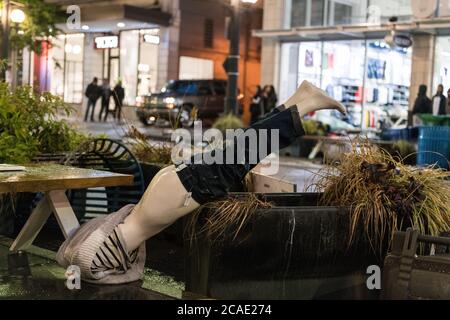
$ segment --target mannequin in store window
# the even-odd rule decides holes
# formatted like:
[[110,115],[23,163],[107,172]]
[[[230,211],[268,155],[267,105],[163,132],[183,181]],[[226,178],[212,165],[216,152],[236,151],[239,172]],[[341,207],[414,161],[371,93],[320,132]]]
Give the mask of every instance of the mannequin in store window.
[[[304,134],[301,118],[308,113],[323,109],[336,109],[345,114],[345,108],[338,102],[327,96],[326,93],[305,81],[292,97],[265,117],[248,128],[222,147],[208,152],[207,156],[194,155],[191,162],[175,166],[170,166],[163,169],[154,177],[139,203],[135,205],[128,205],[113,214],[91,220],[80,227],[67,239],[58,251],[57,260],[63,266],[76,265],[80,267],[82,279],[95,283],[110,284],[124,283],[139,280],[143,275],[145,259],[145,241],[157,234],[180,218],[192,212],[202,204],[224,198],[228,193],[242,188],[242,184],[246,174],[264,158],[271,153],[288,146]],[[248,130],[256,130],[257,144],[242,143]],[[225,163],[214,162],[208,165],[204,161],[205,157],[216,159],[216,153],[222,153],[222,159],[233,160]],[[278,144],[272,142],[272,136],[278,137]],[[266,139],[260,136],[260,132],[267,132]],[[232,153],[231,159],[226,158]]]

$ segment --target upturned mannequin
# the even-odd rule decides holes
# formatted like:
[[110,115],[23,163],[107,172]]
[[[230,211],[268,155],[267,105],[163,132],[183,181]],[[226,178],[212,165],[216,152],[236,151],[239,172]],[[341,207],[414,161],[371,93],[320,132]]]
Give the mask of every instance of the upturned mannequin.
[[[118,226],[126,243],[126,250],[131,251],[139,247],[141,243],[155,235],[173,223],[178,219],[193,211],[201,205],[189,196],[190,195],[181,182],[176,172],[176,168],[172,165],[161,170],[153,179],[141,200],[125,220],[124,223]],[[284,104],[285,107],[297,106],[296,107],[301,118],[311,112],[323,109],[336,109],[345,114],[345,108],[338,102],[327,96],[325,92],[314,86],[305,80],[298,89]]]

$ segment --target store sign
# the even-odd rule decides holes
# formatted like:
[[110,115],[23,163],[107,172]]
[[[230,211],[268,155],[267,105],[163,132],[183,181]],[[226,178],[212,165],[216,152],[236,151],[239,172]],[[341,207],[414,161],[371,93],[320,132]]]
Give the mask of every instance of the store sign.
[[408,48],[412,46],[413,42],[410,36],[406,35],[396,34],[393,37],[393,41],[396,46],[402,48]]
[[404,48],[408,48],[412,46],[413,42],[412,38],[409,35],[405,34],[398,34],[394,32],[392,32],[392,33],[386,36],[384,40],[389,46],[393,47]]
[[152,44],[159,44],[160,42],[160,37],[156,35],[148,34],[144,34],[144,42]]
[[95,48],[98,49],[107,49],[118,48],[119,40],[118,36],[102,36],[100,37],[96,37],[95,40]]

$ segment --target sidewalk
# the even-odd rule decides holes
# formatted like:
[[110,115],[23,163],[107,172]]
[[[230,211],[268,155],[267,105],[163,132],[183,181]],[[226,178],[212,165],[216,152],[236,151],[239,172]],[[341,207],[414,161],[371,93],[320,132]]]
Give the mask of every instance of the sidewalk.
[[[9,247],[13,240],[0,235],[0,299],[36,299],[43,300],[52,299],[73,300],[112,299],[167,300],[180,298],[184,285],[176,282],[156,271],[146,268],[144,279],[142,283],[138,282],[134,284],[99,286],[81,282],[81,290],[69,290],[65,285],[65,270],[56,264],[54,252],[33,246],[27,251],[25,260],[9,255]],[[13,267],[20,264],[21,268]]]

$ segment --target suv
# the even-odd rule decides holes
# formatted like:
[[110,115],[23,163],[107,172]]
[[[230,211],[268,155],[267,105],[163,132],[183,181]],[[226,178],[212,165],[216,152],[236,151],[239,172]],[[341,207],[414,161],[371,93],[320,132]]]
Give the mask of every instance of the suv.
[[172,122],[179,117],[180,124],[185,127],[191,127],[196,119],[211,119],[215,118],[224,111],[226,84],[226,80],[172,80],[163,88],[160,93],[152,94],[147,96],[141,97],[136,109],[136,113],[141,122],[146,125],[150,125],[154,124],[158,121]]

